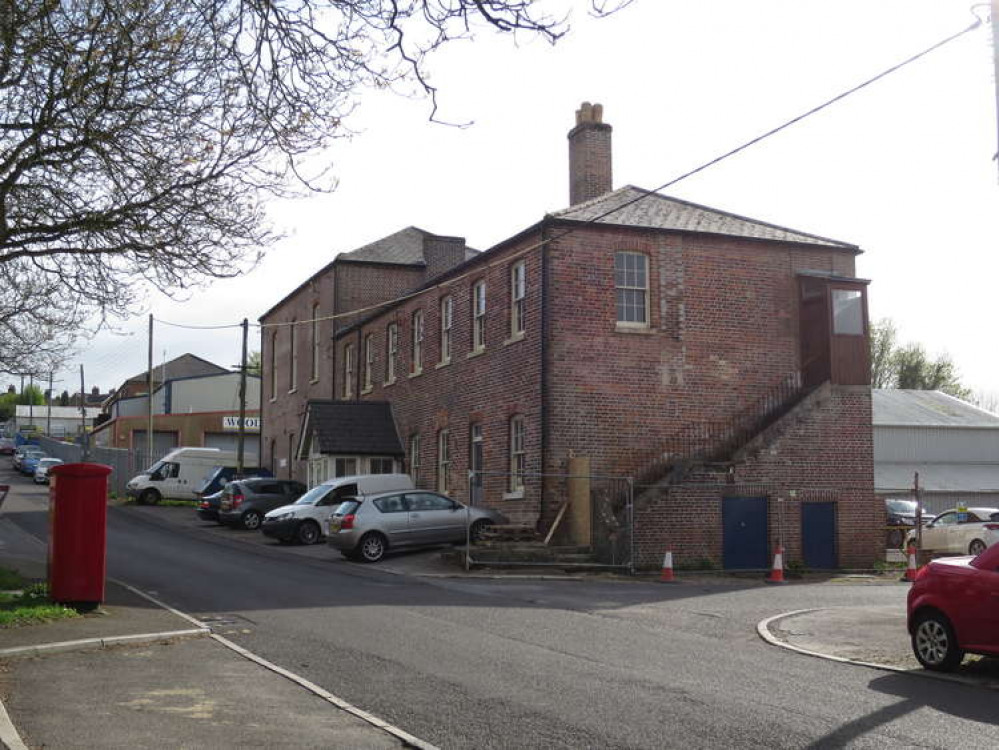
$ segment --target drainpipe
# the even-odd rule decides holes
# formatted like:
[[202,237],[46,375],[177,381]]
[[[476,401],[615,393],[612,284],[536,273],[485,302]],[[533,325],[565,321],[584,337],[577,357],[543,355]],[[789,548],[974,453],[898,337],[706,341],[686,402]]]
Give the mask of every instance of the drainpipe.
[[[548,309],[549,277],[549,252],[547,241],[549,232],[547,219],[541,226],[541,288],[540,303],[541,331],[540,354],[540,442],[540,470],[542,474],[546,473],[546,464],[548,445],[547,433],[548,423],[548,411],[547,356],[549,329]],[[543,517],[545,492],[542,490],[539,506],[539,517]],[[542,488],[545,481],[542,476]]]

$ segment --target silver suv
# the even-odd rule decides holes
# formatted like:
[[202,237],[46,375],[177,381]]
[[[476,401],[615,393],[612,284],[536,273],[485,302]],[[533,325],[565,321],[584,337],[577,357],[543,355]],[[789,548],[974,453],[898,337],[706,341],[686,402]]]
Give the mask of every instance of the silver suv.
[[338,550],[347,558],[370,562],[379,562],[390,548],[406,548],[464,542],[468,534],[476,542],[485,526],[507,522],[502,514],[490,508],[466,506],[446,496],[423,490],[406,490],[347,499],[335,510],[328,523],[327,544]]

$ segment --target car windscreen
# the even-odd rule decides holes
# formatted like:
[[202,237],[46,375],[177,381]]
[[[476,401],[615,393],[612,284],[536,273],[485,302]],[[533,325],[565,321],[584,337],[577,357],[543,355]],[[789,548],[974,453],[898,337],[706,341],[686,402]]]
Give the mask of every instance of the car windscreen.
[[889,511],[893,513],[904,514],[915,514],[917,506],[915,501],[911,500],[893,499],[887,499],[886,504]]
[[330,487],[326,485],[318,485],[308,491],[297,499],[294,504],[299,505],[314,505],[330,491]]
[[356,512],[361,503],[359,500],[354,499],[350,500],[346,500],[339,505],[334,512],[334,515],[339,516],[345,516]]

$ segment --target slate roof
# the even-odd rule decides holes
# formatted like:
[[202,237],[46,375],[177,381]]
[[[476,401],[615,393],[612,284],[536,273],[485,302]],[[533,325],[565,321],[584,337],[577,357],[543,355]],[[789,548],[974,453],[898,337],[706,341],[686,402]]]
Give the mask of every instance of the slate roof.
[[307,405],[303,435],[304,440],[318,439],[317,452],[323,454],[403,456],[404,452],[396,430],[390,403],[378,401],[324,401],[310,400]]
[[[352,251],[338,255],[337,260],[373,262],[393,264],[425,266],[424,245],[427,238],[435,239],[440,237],[414,226],[410,226]],[[466,259],[477,254],[475,250],[466,247]]]
[[[808,244],[859,252],[859,246],[794,230],[662,195],[633,186],[626,186],[553,213],[553,218],[581,221],[597,220],[596,223],[706,233],[735,237]],[[596,218],[615,209],[620,209],[602,218]]]
[[[231,371],[192,354],[188,353],[160,365],[153,365],[153,376],[154,382],[160,382],[164,373],[167,380],[172,380],[187,377],[227,373]],[[126,382],[139,380],[145,383],[148,379],[148,370],[128,378]]]
[[999,416],[954,397],[938,391],[892,389],[872,389],[873,425],[878,426],[905,426],[928,427],[950,426],[955,427],[983,427],[999,429]]

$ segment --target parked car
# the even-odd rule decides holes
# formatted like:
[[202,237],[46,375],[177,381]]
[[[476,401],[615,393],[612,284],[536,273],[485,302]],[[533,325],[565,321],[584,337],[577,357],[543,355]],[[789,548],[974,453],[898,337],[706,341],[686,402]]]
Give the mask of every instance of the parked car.
[[219,512],[224,491],[223,489],[201,498],[196,509],[196,513],[201,520],[219,522]]
[[338,550],[347,558],[370,562],[379,562],[389,549],[435,545],[465,541],[468,534],[474,542],[479,539],[483,529],[490,525],[505,523],[506,519],[498,511],[480,506],[466,506],[446,496],[423,490],[411,490],[347,499],[334,512],[328,523],[327,544]]
[[26,476],[33,476],[40,460],[49,457],[43,452],[28,452],[22,458],[19,467],[19,471]]
[[907,623],[915,656],[925,668],[936,671],[951,671],[960,664],[966,652],[999,657],[999,545],[994,545],[976,557],[965,556],[932,561],[918,571],[907,600]]
[[13,455],[15,447],[12,439],[4,437],[0,437],[0,455]]
[[[977,555],[999,540],[999,508],[991,507],[975,507],[960,512],[956,509],[950,509],[940,514],[922,529],[922,550],[934,554]],[[914,529],[906,535],[905,546],[915,543],[916,533]]]
[[319,542],[325,534],[329,518],[345,499],[396,490],[413,489],[412,479],[407,474],[373,474],[341,477],[331,479],[311,489],[292,504],[276,508],[265,515],[261,530],[266,535],[284,542],[296,541],[302,544],[313,544]]
[[265,513],[278,507],[290,504],[304,494],[307,488],[301,482],[268,478],[255,478],[231,482],[224,488],[219,511],[218,518],[221,523],[232,526],[239,526],[248,530],[255,530],[260,527]]
[[38,460],[36,468],[33,475],[33,481],[38,484],[49,484],[49,470],[54,466],[63,463],[62,459],[50,457],[45,457]]
[[[903,498],[885,498],[886,520],[887,531],[886,540],[887,547],[896,549],[902,547],[908,530],[903,527],[915,527],[917,514],[917,501]],[[928,514],[924,508],[922,514],[922,522],[924,526],[934,519],[933,514]]]
[[[200,498],[215,494],[223,489],[228,483],[237,477],[237,465],[219,465],[211,468],[200,484],[195,490],[195,495]],[[260,467],[245,467],[240,478],[269,477],[273,476],[269,469]]]
[[46,455],[42,449],[37,444],[23,444],[15,448],[13,455],[13,464],[14,468],[20,471],[22,462],[25,457],[31,455],[42,456]]

